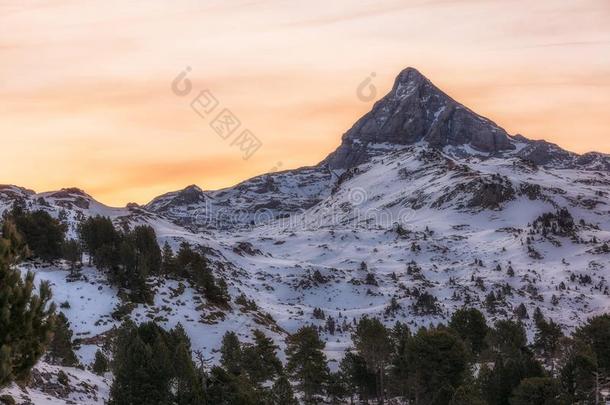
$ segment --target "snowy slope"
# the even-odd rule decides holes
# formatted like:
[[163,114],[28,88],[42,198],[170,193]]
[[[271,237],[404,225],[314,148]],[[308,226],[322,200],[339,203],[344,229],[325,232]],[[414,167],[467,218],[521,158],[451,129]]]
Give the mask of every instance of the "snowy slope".
[[[55,366],[40,362],[33,370],[30,385],[26,387],[20,387],[14,384],[2,390],[0,394],[11,396],[17,404],[54,405],[84,404],[91,405],[102,405],[108,402],[111,379],[77,368]],[[58,375],[63,372],[67,378],[66,384],[59,381]],[[107,377],[112,377],[109,373]]]
[[[466,304],[484,308],[490,319],[513,316],[514,309],[523,302],[531,315],[537,306],[567,329],[608,308],[607,272],[610,255],[599,251],[603,243],[610,240],[608,173],[533,167],[516,158],[469,158],[461,161],[420,144],[380,157],[341,175],[327,197],[318,204],[289,216],[246,227],[192,232],[155,215],[145,215],[128,210],[107,210],[120,223],[148,223],[156,229],[160,244],[168,240],[175,250],[182,240],[206,248],[215,265],[217,275],[228,281],[232,298],[242,293],[259,304],[259,313],[243,312],[234,302],[221,321],[210,321],[218,310],[201,305],[204,300],[188,287],[177,296],[178,281],[150,280],[158,285],[154,307],[140,306],[131,314],[134,319],[156,319],[169,328],[181,321],[193,339],[194,346],[213,358],[223,333],[232,328],[246,336],[257,324],[280,342],[287,333],[308,322],[323,325],[325,321],[313,319],[313,308],[321,308],[341,325],[365,315],[383,316],[389,324],[401,319],[414,327],[446,320],[450,313]],[[38,278],[51,281],[58,304],[68,300],[72,306],[66,312],[80,338],[100,335],[119,323],[110,317],[118,302],[117,293],[108,285],[104,275],[92,268],[83,269],[84,280],[66,284],[67,269],[53,267],[37,269]],[[533,235],[532,246],[541,257],[532,257],[525,244],[533,221],[542,214],[566,207],[577,223],[578,244],[570,237]],[[337,358],[349,344],[349,330],[333,335],[325,334],[330,356]],[[424,290],[439,299],[436,314],[416,314],[413,305]],[[511,289],[492,311],[483,304],[488,293],[506,290],[508,284]],[[260,326],[256,321],[268,312],[276,322]],[[83,362],[91,361],[94,350],[86,347],[81,351]],[[401,308],[391,313],[385,312],[393,296]],[[378,285],[365,284],[367,273],[373,273]],[[588,274],[592,281],[580,284],[578,276]],[[418,270],[408,272],[409,263]],[[506,274],[510,265],[515,275]],[[245,242],[251,249],[239,249]],[[323,279],[313,276],[317,269]]]

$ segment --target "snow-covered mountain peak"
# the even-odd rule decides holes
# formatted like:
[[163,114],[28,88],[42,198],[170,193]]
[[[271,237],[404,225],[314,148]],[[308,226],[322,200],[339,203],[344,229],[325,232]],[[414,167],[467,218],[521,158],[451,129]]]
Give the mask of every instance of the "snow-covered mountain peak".
[[333,168],[344,169],[356,166],[383,152],[374,145],[383,144],[391,145],[398,148],[422,142],[436,148],[442,148],[448,146],[467,146],[478,152],[493,154],[517,150],[515,141],[501,128],[493,122],[475,113],[450,97],[414,68],[407,68],[398,75],[390,92],[375,104],[372,110],[361,118],[343,137],[341,146],[323,162]]
[[34,195],[36,193],[32,190],[31,190],[13,185],[0,185],[0,199],[5,198],[17,199],[18,198],[25,198],[28,196]]
[[409,66],[398,75],[390,92],[378,101],[368,113],[358,120],[352,128],[343,135],[341,145],[321,163],[333,169],[350,169],[368,161],[373,157],[383,155],[403,148],[408,145],[423,144],[433,148],[444,150],[448,154],[460,158],[472,156],[519,157],[538,165],[562,169],[569,168],[606,171],[610,169],[610,156],[598,153],[589,153],[581,156],[565,150],[554,144],[541,140],[533,140],[520,135],[511,136],[502,128],[492,121],[479,115],[452,98],[436,86],[416,69]]

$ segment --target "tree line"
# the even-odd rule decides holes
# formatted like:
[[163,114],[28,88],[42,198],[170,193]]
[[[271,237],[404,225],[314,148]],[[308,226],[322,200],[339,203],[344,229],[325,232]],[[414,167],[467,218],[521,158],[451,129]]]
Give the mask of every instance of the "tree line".
[[153,295],[147,283],[147,277],[160,274],[161,264],[161,252],[157,242],[155,233],[152,227],[142,225],[122,231],[116,230],[110,218],[97,216],[88,218],[78,225],[78,233],[83,250],[87,253],[91,262],[96,265],[98,269],[105,270],[111,283],[129,290],[131,301],[152,303]]
[[[604,315],[592,318],[569,337],[563,335],[557,324],[536,312],[536,329],[534,341],[529,345],[521,321],[501,320],[489,328],[482,313],[475,309],[462,309],[455,312],[448,324],[420,329],[413,333],[400,321],[390,328],[375,318],[363,317],[352,328],[353,347],[347,351],[335,371],[331,371],[324,351],[325,345],[316,326],[304,326],[285,339],[285,365],[278,358],[279,347],[260,330],[252,330],[252,342],[241,342],[236,332],[228,331],[222,339],[219,364],[208,370],[205,359],[198,353],[199,364],[187,352],[190,346],[181,327],[165,333],[152,323],[137,327],[129,323],[119,335],[113,364],[115,375],[111,405],[161,403],[196,404],[267,404],[274,405],[307,404],[384,403],[390,399],[407,404],[428,405],[553,405],[594,403],[603,377],[610,375],[610,316]],[[183,336],[180,341],[157,337],[165,334]],[[149,339],[142,344],[137,337],[142,333]],[[161,339],[168,348],[164,348],[153,339]],[[180,392],[186,395],[181,400],[175,396]],[[179,345],[181,353],[175,353]]]
[[95,265],[98,269],[106,272],[109,281],[114,285],[128,290],[130,300],[137,303],[152,303],[154,295],[146,280],[151,276],[164,277],[176,277],[189,280],[212,304],[226,306],[230,299],[226,283],[220,278],[214,276],[208,259],[202,254],[196,251],[187,243],[183,241],[175,255],[168,243],[160,249],[154,229],[146,225],[135,226],[131,229],[117,229],[110,218],[101,216],[88,217],[78,224],[75,240],[66,238],[67,225],[43,210],[28,211],[16,203],[4,216],[4,222],[10,221],[22,238],[24,247],[21,259],[36,258],[48,262],[63,259],[69,262],[75,276],[82,262],[83,254],[87,255],[89,264]]
[[[230,299],[224,280],[215,277],[205,256],[183,243],[175,256],[167,243],[161,253],[153,227],[137,226],[132,229],[117,230],[109,218],[98,216],[88,218],[79,224],[76,239],[66,239],[67,225],[52,217],[48,212],[41,210],[29,212],[17,204],[3,215],[0,236],[0,389],[14,381],[26,381],[34,364],[42,357],[49,363],[65,366],[80,366],[74,351],[73,335],[68,321],[63,313],[57,313],[55,305],[51,301],[51,290],[47,282],[43,282],[35,289],[33,272],[29,271],[24,275],[14,266],[21,261],[34,258],[48,262],[64,259],[70,263],[73,275],[77,276],[84,253],[102,271],[107,273],[109,281],[117,287],[129,289],[129,298],[135,302],[152,302],[153,293],[146,280],[149,276],[186,278],[213,304],[226,306]],[[100,353],[95,359],[100,371],[108,368]],[[69,303],[63,303],[61,307],[69,307]]]
[[163,275],[176,277],[190,280],[194,287],[213,304],[226,307],[230,299],[226,282],[221,278],[215,277],[212,271],[208,259],[202,254],[196,251],[186,242],[181,243],[178,250],[175,254],[167,242],[163,245],[161,269]]

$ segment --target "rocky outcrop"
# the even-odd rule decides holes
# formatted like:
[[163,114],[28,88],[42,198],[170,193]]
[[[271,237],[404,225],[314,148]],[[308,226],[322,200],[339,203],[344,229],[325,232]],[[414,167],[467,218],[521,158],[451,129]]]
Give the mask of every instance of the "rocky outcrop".
[[499,209],[503,203],[514,199],[515,193],[510,181],[497,176],[490,180],[477,182],[473,194],[472,198],[469,203],[469,207],[487,209]]
[[184,206],[193,205],[206,202],[207,195],[196,185],[191,185],[182,190],[165,194],[156,198],[147,205],[147,207],[154,211],[161,211],[161,212],[174,206]]

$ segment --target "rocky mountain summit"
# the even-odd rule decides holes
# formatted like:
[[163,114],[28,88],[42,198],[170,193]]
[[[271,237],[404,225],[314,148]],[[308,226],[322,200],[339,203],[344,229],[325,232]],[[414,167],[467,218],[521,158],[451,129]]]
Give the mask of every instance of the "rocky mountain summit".
[[347,132],[343,136],[341,145],[321,163],[336,169],[349,169],[367,161],[373,156],[377,156],[405,145],[424,143],[433,148],[444,150],[455,156],[464,157],[472,155],[512,157],[517,156],[539,165],[552,165],[558,168],[580,168],[598,170],[610,170],[610,156],[594,153],[581,156],[563,150],[556,145],[543,141],[533,141],[520,135],[512,136],[492,121],[479,115],[453,99],[441,90],[414,68],[409,67],[399,74],[390,92],[375,104],[372,110],[366,114]]
[[439,89],[414,68],[407,68],[399,74],[390,93],[376,103],[371,111],[364,116],[343,136],[341,146],[323,162],[334,168],[350,168],[365,162],[372,156],[382,153],[389,146],[410,145],[423,141],[436,148],[470,145],[474,150],[488,154],[496,154],[517,149],[515,144],[504,130],[491,121],[478,115],[457,102]]

